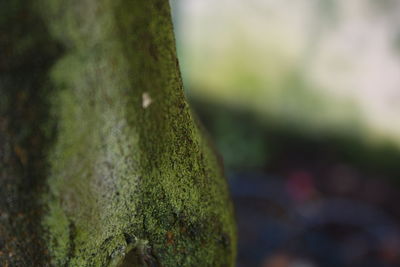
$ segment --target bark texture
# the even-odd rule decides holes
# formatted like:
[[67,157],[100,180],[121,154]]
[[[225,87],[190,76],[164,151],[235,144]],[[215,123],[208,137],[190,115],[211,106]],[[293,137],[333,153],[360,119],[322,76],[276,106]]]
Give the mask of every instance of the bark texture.
[[37,0],[31,1],[13,0],[0,3],[0,212],[0,265],[5,266],[234,266],[236,241],[232,207],[225,180],[213,151],[195,123],[184,96],[177,60],[168,0]]

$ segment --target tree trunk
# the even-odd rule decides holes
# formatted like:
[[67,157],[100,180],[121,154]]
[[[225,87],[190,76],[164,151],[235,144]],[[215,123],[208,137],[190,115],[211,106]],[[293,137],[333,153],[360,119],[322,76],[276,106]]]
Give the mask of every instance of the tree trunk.
[[0,266],[234,266],[236,241],[232,207],[225,180],[213,151],[195,123],[184,96],[176,55],[168,0],[9,0],[0,2]]

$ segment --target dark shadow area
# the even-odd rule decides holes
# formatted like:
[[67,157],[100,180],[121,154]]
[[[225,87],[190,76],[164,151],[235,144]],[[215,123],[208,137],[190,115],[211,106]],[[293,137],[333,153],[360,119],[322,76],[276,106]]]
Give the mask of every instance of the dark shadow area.
[[48,167],[45,159],[47,151],[54,137],[56,125],[51,119],[50,104],[48,96],[53,89],[49,81],[48,72],[50,68],[61,55],[63,50],[60,44],[51,36],[45,23],[39,14],[33,12],[32,3],[28,1],[2,1],[0,7],[0,163],[0,193],[0,227],[0,266],[47,266],[48,256],[44,243],[44,229],[41,229],[40,220],[43,211],[40,205],[39,192],[44,192],[45,179],[48,174]]
[[279,122],[258,117],[250,112],[191,98],[191,103],[224,159],[234,201],[239,230],[239,243],[238,266],[262,266],[269,267],[292,266],[400,266],[400,209],[397,204],[400,200],[399,188],[400,152],[394,144],[386,143],[374,146],[363,140],[361,136],[334,132],[314,133]]

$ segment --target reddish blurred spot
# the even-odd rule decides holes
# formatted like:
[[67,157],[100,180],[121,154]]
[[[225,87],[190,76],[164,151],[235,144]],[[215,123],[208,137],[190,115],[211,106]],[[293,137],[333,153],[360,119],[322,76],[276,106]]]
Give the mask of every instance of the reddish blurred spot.
[[399,240],[398,240],[395,238],[388,238],[388,239],[384,241],[383,247],[381,249],[381,256],[387,263],[396,264],[396,263],[399,264],[400,262],[400,247]]
[[276,254],[266,259],[262,266],[265,267],[289,267],[290,262],[291,260],[289,256],[285,254]]
[[300,202],[301,203],[311,199],[315,194],[316,190],[315,189],[314,180],[312,174],[308,172],[304,171],[294,171],[288,175],[288,178],[286,184],[286,190],[291,198],[296,202]]

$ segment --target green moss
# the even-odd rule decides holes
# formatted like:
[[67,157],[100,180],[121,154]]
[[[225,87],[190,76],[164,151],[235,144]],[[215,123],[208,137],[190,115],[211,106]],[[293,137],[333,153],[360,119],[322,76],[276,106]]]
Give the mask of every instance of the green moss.
[[[66,48],[65,55],[51,71],[52,80],[56,87],[52,111],[58,122],[58,136],[49,158],[51,172],[48,181],[50,192],[43,198],[49,205],[48,213],[43,222],[45,228],[49,229],[48,243],[53,264],[57,266],[114,266],[124,263],[125,255],[135,254],[134,260],[142,264],[156,263],[161,266],[230,266],[234,264],[236,243],[232,209],[225,180],[213,152],[195,124],[184,96],[176,55],[168,1],[161,0],[143,1],[112,0],[58,1],[43,0],[43,6],[50,7],[42,11],[51,27],[51,32]],[[142,100],[144,92],[152,99],[151,104],[144,109]]]
[[61,53],[61,48],[57,42],[49,33],[46,26],[41,17],[32,7],[32,1],[12,0],[8,1],[0,1],[0,128],[0,266],[46,266],[48,261],[46,245],[43,239],[43,231],[41,227],[42,210],[37,196],[43,192],[48,169],[45,158],[48,150],[52,143],[52,136],[50,128],[49,105],[48,93],[51,89],[48,79],[48,71]]

